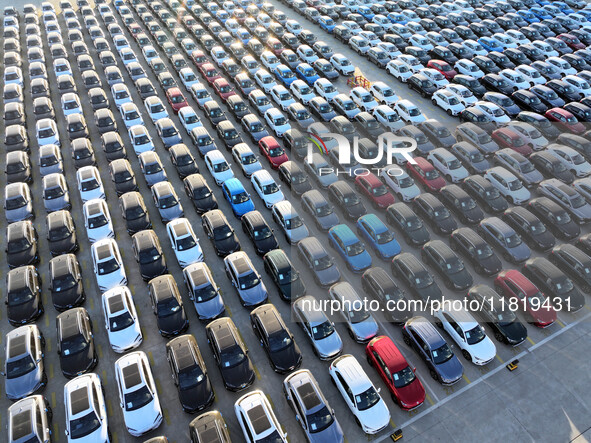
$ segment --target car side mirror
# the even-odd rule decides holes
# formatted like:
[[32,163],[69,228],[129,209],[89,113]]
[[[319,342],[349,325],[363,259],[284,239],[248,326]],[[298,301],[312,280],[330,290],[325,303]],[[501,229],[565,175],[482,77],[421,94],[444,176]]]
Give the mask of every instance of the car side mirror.
[[69,436],[70,435],[68,430],[67,429],[64,431],[66,436]]

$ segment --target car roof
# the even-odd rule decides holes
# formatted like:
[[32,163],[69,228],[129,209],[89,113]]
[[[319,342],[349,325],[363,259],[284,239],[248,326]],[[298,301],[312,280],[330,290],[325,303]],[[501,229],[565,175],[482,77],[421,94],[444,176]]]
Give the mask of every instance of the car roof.
[[561,277],[565,274],[547,259],[543,257],[536,257],[529,259],[526,263],[526,267],[533,267],[537,269],[551,279]]
[[412,318],[407,321],[406,325],[410,325],[416,333],[418,333],[421,337],[431,348],[435,348],[440,346],[446,343],[439,333],[435,328],[433,324],[424,317],[417,316]]

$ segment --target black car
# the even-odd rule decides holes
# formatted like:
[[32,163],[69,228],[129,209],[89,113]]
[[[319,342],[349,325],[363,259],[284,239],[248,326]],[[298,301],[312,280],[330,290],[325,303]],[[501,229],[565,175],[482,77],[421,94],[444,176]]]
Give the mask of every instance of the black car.
[[516,206],[506,210],[502,216],[502,220],[515,230],[528,245],[540,251],[545,251],[551,248],[555,245],[556,240],[554,236],[540,220],[537,216],[523,207]]
[[473,30],[466,26],[458,26],[454,28],[454,30],[463,40],[471,39],[475,41],[478,37],[473,31]]
[[[388,272],[381,267],[376,266],[368,269],[362,274],[361,281],[363,291],[371,297],[379,302],[387,314],[387,320],[399,324],[405,323],[414,313],[409,304],[404,291],[397,285]],[[402,307],[407,309],[387,309],[387,306],[392,304]]]
[[135,191],[125,193],[119,197],[119,204],[123,220],[125,221],[128,234],[132,235],[140,231],[147,229],[151,229],[152,225],[143,198],[140,193]]
[[465,224],[478,224],[484,217],[484,213],[477,203],[466,191],[456,184],[450,184],[441,188],[439,195],[441,200],[452,212],[456,214],[461,222]]
[[492,184],[484,177],[477,175],[473,175],[466,178],[463,183],[464,190],[476,200],[487,212],[496,213],[500,213],[504,211],[508,208],[508,202]]
[[451,50],[446,47],[442,46],[435,46],[431,51],[430,49],[429,54],[432,59],[441,60],[445,61],[452,66],[459,60],[454,54]]
[[206,335],[215,360],[223,380],[225,388],[234,392],[242,390],[252,385],[255,379],[255,373],[250,359],[248,356],[248,350],[242,339],[240,334],[233,321],[227,317],[223,317],[209,323],[205,329]]
[[79,264],[74,254],[64,254],[50,260],[49,265],[49,286],[54,307],[58,311],[62,312],[68,309],[82,305],[86,299],[82,281],[82,276]]
[[468,300],[476,300],[479,306],[478,313],[480,317],[494,332],[495,339],[499,342],[508,344],[512,346],[516,346],[522,343],[527,337],[527,328],[519,320],[513,311],[508,306],[506,301],[493,289],[487,285],[479,284],[471,288],[468,292]]
[[476,79],[474,77],[462,74],[458,74],[453,78],[452,82],[458,84],[462,85],[469,89],[477,98],[481,98],[487,91],[485,87],[481,85],[479,81]]
[[328,195],[329,199],[335,206],[339,207],[347,219],[355,221],[361,216],[366,214],[367,210],[360,198],[350,185],[344,181],[340,180],[333,183],[328,187]]
[[567,103],[564,107],[564,109],[570,112],[581,122],[591,122],[591,107],[586,105],[582,103],[574,102],[570,102],[572,103]]
[[499,73],[501,69],[499,68],[491,58],[486,56],[478,55],[471,60],[486,74],[495,74]]
[[422,156],[427,154],[436,148],[434,144],[425,134],[419,127],[410,124],[401,128],[397,131],[399,136],[407,137],[413,139],[416,143],[416,148],[420,155]]
[[566,167],[562,162],[553,155],[544,151],[536,152],[530,155],[529,160],[533,163],[534,167],[540,171],[546,179],[555,178],[567,184],[571,184],[575,178],[574,174],[569,170]]
[[162,336],[167,338],[179,335],[185,332],[189,326],[189,321],[186,315],[178,288],[174,279],[169,273],[155,278],[149,281],[148,286],[148,292],[150,299],[153,312],[157,317],[157,323],[159,331]]
[[591,141],[584,137],[569,133],[563,133],[558,136],[557,141],[560,145],[564,145],[570,147],[587,159],[591,158]]
[[549,256],[550,261],[568,275],[581,287],[584,292],[589,293],[591,290],[591,257],[577,247],[571,244],[566,243],[554,247]]
[[265,254],[263,258],[264,269],[278,288],[280,297],[286,301],[294,301],[306,294],[306,290],[305,285],[299,272],[293,266],[286,253],[281,249],[275,249]]
[[528,90],[524,89],[520,89],[512,93],[511,97],[513,100],[521,109],[542,114],[548,110],[548,106],[544,104],[536,94]]
[[487,90],[500,93],[506,95],[511,95],[514,90],[513,86],[504,78],[497,74],[486,74],[481,80],[482,84]]
[[425,301],[430,300],[440,300],[443,294],[433,277],[421,262],[415,256],[408,252],[404,252],[394,257],[391,263],[391,271],[394,276],[405,282],[413,295]]
[[219,137],[223,142],[227,149],[230,150],[239,143],[243,143],[243,140],[240,135],[238,131],[232,123],[227,120],[219,122],[216,128]]
[[20,221],[9,224],[7,228],[7,237],[6,256],[7,262],[10,268],[33,264],[37,264],[39,260],[37,240],[38,237],[35,229],[31,221]]
[[226,105],[230,111],[234,116],[238,120],[239,120],[246,115],[250,113],[250,111],[246,103],[239,95],[236,94],[231,96],[226,99]]
[[436,196],[430,193],[422,193],[413,200],[415,210],[418,215],[437,232],[443,235],[449,234],[456,229],[458,226],[456,221],[450,212]]
[[308,176],[299,166],[295,161],[288,161],[281,164],[278,169],[278,174],[280,179],[289,186],[290,191],[299,196],[305,192],[312,189],[312,186]]
[[542,61],[535,61],[530,65],[534,68],[547,80],[557,79],[561,79],[563,77],[554,66],[549,63]]
[[432,143],[438,146],[443,147],[447,149],[451,148],[457,141],[455,137],[451,133],[447,126],[435,119],[428,119],[418,125],[424,134],[428,136]]
[[413,56],[417,58],[421,64],[426,65],[429,61],[431,58],[427,52],[423,49],[419,47],[415,46],[409,46],[404,49],[404,53]]
[[464,263],[450,247],[440,240],[433,240],[426,243],[423,247],[421,253],[421,257],[423,262],[429,265],[440,275],[444,282],[446,288],[457,291],[462,291],[467,289],[473,285],[473,278],[469,271],[465,267]]
[[138,188],[134,173],[128,160],[124,159],[118,159],[111,162],[109,166],[112,180],[115,186],[118,197],[127,192],[138,191]]
[[281,316],[273,304],[265,304],[256,308],[251,312],[250,317],[251,325],[255,334],[258,338],[267,355],[272,368],[276,372],[283,374],[290,372],[299,367],[302,361],[302,356],[299,348],[293,336],[285,324]]
[[374,116],[368,112],[362,111],[356,115],[353,119],[356,127],[359,127],[360,131],[370,138],[376,138],[383,134],[383,128]]
[[220,105],[216,101],[213,100],[206,102],[203,106],[205,114],[211,124],[215,127],[221,122],[227,120],[227,119]]
[[41,297],[41,283],[36,268],[32,265],[27,265],[10,270],[7,275],[6,290],[6,309],[8,320],[11,325],[16,327],[36,321],[44,312],[43,303]]
[[76,234],[75,226],[70,212],[65,210],[60,210],[48,214],[46,218],[47,226],[47,238],[51,255],[54,256],[73,252],[77,251],[79,247]]
[[215,401],[215,396],[207,372],[206,366],[200,351],[196,340],[193,335],[187,334],[173,339],[166,344],[166,355],[172,374],[173,381],[177,388],[180,402],[184,412],[194,413],[202,410],[210,406]]
[[185,177],[183,181],[185,193],[189,198],[198,214],[202,214],[211,210],[218,208],[218,203],[211,189],[202,175],[197,173]]
[[101,145],[106,158],[110,162],[117,159],[123,158],[123,159],[127,158],[125,146],[120,136],[117,132],[111,131],[106,133],[102,134],[101,139]]
[[135,259],[139,266],[141,276],[146,281],[167,273],[167,267],[164,255],[157,235],[152,229],[148,229],[135,233],[132,237],[132,246]]
[[474,231],[470,228],[462,227],[451,233],[449,242],[451,249],[458,252],[471,262],[477,273],[490,276],[499,272],[502,268],[502,263],[487,242]]
[[500,70],[507,69],[512,69],[516,67],[516,66],[504,53],[493,51],[488,53],[487,57],[491,59]]
[[278,248],[278,244],[273,232],[273,231],[267,223],[262,215],[259,211],[254,210],[247,213],[241,217],[242,229],[249,237],[255,246],[255,250],[258,255],[263,255],[272,250]]
[[408,244],[416,246],[421,246],[430,240],[430,235],[422,221],[410,207],[406,203],[398,202],[389,206],[386,211],[386,219],[389,224],[397,228],[404,237]]
[[[537,48],[531,44],[525,44],[520,46],[519,46],[517,50],[520,51],[523,56],[519,56],[514,60],[517,64],[528,64],[528,61],[544,61],[546,58],[544,54]],[[533,30],[530,34],[536,34],[541,36],[539,32]],[[537,38],[533,38],[532,42],[538,39]],[[507,55],[511,58],[510,54]],[[519,61],[521,63],[517,63]]]
[[581,98],[579,94],[570,84],[563,80],[550,80],[544,85],[551,89],[566,103],[567,103],[579,100]]
[[423,74],[417,73],[408,78],[407,85],[409,89],[417,91],[422,97],[426,98],[432,96],[433,93],[437,91],[437,87],[433,81]]
[[544,85],[536,85],[532,87],[531,86],[530,91],[537,95],[540,100],[547,106],[550,108],[555,107],[562,107],[565,103],[563,99],[561,99],[555,91],[549,87]]
[[492,121],[490,117],[480,109],[475,107],[469,107],[460,112],[459,118],[462,123],[473,123],[479,127],[486,132],[489,133],[496,129],[497,127],[496,123]]
[[576,312],[585,306],[585,297],[573,283],[570,278],[556,266],[547,259],[543,257],[536,257],[526,261],[522,269],[522,273],[548,297],[556,310],[571,312]]
[[[447,48],[458,60],[463,58],[470,59],[474,56],[473,52],[461,43],[450,43]],[[461,27],[457,27],[456,30],[459,28]]]
[[566,54],[560,58],[567,62],[574,68],[578,71],[582,71],[591,69],[591,67],[584,58],[578,55],[574,54]]
[[170,147],[169,152],[171,162],[176,169],[178,174],[181,179],[193,174],[199,173],[199,169],[194,156],[186,145],[182,143],[180,143]]
[[567,211],[559,205],[547,197],[539,197],[529,201],[527,208],[532,212],[546,225],[555,236],[561,239],[571,241],[580,235],[580,226],[574,221],[573,221]]
[[84,373],[92,371],[98,362],[98,358],[95,347],[92,329],[92,323],[86,309],[79,307],[67,310],[56,317],[57,337],[57,352],[59,356],[61,370],[64,376],[68,378],[73,378]]
[[214,209],[207,212],[202,215],[202,226],[207,236],[211,241],[218,256],[224,257],[241,249],[239,241],[233,229],[228,222],[222,211],[218,209]]
[[505,260],[511,263],[517,264],[523,262],[531,257],[531,250],[523,241],[518,233],[510,226],[498,217],[494,216],[483,219],[478,226],[477,230],[480,235],[486,240],[488,244],[497,248]]

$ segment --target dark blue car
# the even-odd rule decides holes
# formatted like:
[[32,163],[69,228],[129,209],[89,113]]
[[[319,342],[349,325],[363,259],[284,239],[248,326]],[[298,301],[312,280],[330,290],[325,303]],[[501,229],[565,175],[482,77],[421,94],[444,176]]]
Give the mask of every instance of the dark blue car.
[[347,265],[352,272],[359,273],[364,271],[372,265],[372,260],[371,256],[366,249],[364,245],[351,229],[346,224],[340,224],[333,227],[328,231],[329,243],[347,263]]
[[357,222],[357,229],[360,234],[383,259],[390,259],[401,252],[401,248],[399,243],[394,237],[393,233],[389,230],[385,223],[378,218],[378,216],[373,213],[369,213],[359,218]]

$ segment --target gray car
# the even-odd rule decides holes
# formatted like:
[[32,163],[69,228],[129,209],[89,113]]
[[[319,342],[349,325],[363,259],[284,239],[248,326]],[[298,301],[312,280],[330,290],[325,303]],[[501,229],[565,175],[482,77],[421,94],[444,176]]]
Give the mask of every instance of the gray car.
[[178,130],[170,118],[162,118],[157,120],[155,124],[158,133],[164,145],[167,149],[176,144],[182,143],[182,139]]
[[456,143],[451,147],[451,151],[461,162],[470,174],[478,174],[486,172],[491,167],[489,162],[478,148],[472,144],[464,141]]
[[49,85],[47,79],[35,79],[31,81],[31,98],[34,99],[41,97],[49,97]]
[[84,116],[78,113],[66,115],[66,126],[68,134],[70,141],[80,138],[86,138],[89,134]]
[[242,170],[244,175],[249,179],[254,172],[262,169],[262,166],[258,158],[251,149],[246,143],[239,143],[232,148],[232,156],[237,165],[239,165]]
[[342,351],[343,347],[343,343],[333,324],[322,310],[317,300],[312,295],[307,295],[297,299],[292,305],[293,314],[296,320],[300,325],[310,341],[313,347],[314,353],[322,360],[330,360],[337,357]]
[[337,175],[333,172],[333,168],[329,164],[327,160],[319,153],[316,152],[312,154],[311,162],[306,161],[304,164],[304,168],[317,183],[323,188],[328,188],[329,185],[338,181]]
[[343,281],[330,286],[329,293],[330,298],[345,308],[340,311],[342,317],[345,322],[351,337],[358,343],[366,343],[378,334],[379,329],[379,325],[370,313],[364,309],[359,295],[349,282]]
[[65,209],[69,210],[71,207],[68,188],[64,175],[59,173],[54,173],[43,177],[42,188],[44,205],[47,212],[53,212],[59,210]]
[[6,185],[5,190],[5,199],[4,203],[5,215],[7,222],[10,223],[26,220],[31,220],[35,217],[30,190],[28,184],[19,182]]
[[4,145],[5,144],[7,152],[16,151],[23,151],[30,152],[29,141],[25,126],[19,125],[12,125],[5,127]]
[[183,278],[188,289],[189,297],[193,302],[195,309],[200,320],[212,320],[223,314],[225,310],[224,304],[220,290],[215,281],[208,266],[203,261],[189,265],[183,269]]
[[543,176],[526,157],[510,148],[506,148],[498,151],[494,154],[494,159],[497,164],[506,168],[519,178],[527,188],[532,188],[538,185],[544,178]]
[[224,259],[225,271],[232,284],[236,290],[243,306],[248,307],[253,307],[258,306],[264,303],[268,300],[268,293],[265,285],[253,264],[245,251],[238,251],[228,255]]
[[313,189],[302,194],[301,201],[303,209],[312,216],[318,228],[323,231],[327,231],[333,226],[339,224],[339,216],[334,212],[334,208],[320,191]]
[[113,114],[110,109],[106,108],[95,110],[94,117],[95,123],[98,129],[101,134],[108,132],[117,130],[117,125]]
[[455,136],[458,142],[465,141],[477,147],[485,157],[489,157],[499,150],[499,146],[497,144],[485,130],[473,123],[467,122],[468,123],[463,123],[457,126],[455,132]]
[[167,176],[160,159],[157,153],[153,151],[147,151],[140,154],[138,158],[141,170],[148,186],[151,187],[155,184],[167,180]]
[[23,103],[24,99],[23,91],[21,86],[15,83],[10,84],[5,84],[3,92],[3,100],[5,105],[9,103]]
[[539,187],[539,191],[564,208],[578,224],[582,224],[591,221],[591,206],[579,192],[571,187],[556,179],[549,179],[541,182]]
[[273,106],[270,100],[265,94],[264,92],[259,89],[255,89],[248,94],[248,98],[250,103],[257,111],[261,116],[264,115],[267,110],[272,108]]
[[113,86],[115,84],[122,83],[123,79],[122,74],[118,67],[114,66],[109,66],[105,68],[105,75],[107,79],[107,82],[109,86]]
[[298,254],[300,258],[305,264],[312,275],[317,284],[323,287],[327,287],[339,281],[342,276],[332,256],[330,256],[320,241],[315,237],[308,237],[298,242]]
[[501,251],[504,258],[508,261],[514,263],[520,263],[525,261],[531,257],[531,250],[522,240],[520,236],[516,233],[514,229],[498,217],[490,217],[482,220],[478,227],[478,231],[487,242]]
[[6,154],[5,174],[6,172],[7,183],[26,182],[30,182],[32,181],[30,160],[26,152],[22,151],[13,151]]
[[45,387],[47,383],[47,377],[44,370],[43,354],[44,340],[39,329],[36,325],[27,325],[11,330],[6,336],[6,344],[5,365],[4,374],[6,378],[5,383],[5,391],[8,398],[12,400],[18,400],[35,393],[39,391]]
[[151,189],[154,202],[159,212],[162,222],[166,223],[170,221],[184,216],[184,212],[181,203],[172,185],[167,181],[162,181],[155,184]]

